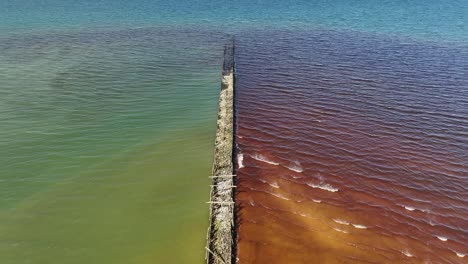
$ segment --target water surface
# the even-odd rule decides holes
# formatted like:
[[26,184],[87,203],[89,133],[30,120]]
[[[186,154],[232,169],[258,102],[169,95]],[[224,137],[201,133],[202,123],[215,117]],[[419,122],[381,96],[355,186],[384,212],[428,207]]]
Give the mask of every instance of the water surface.
[[[1,124],[0,137],[0,258],[2,263],[186,263],[202,262],[208,215],[207,199],[216,119],[217,97],[222,56],[223,34],[214,31],[206,32],[195,29],[153,28],[150,29],[17,35],[4,37],[0,43],[0,120]],[[183,247],[185,254],[179,254]]]
[[468,48],[384,37],[375,34],[324,30],[295,31],[277,30],[269,32],[248,31],[237,40],[236,59],[237,158],[237,202],[239,207],[238,254],[241,263],[466,263],[468,236],[468,121],[468,81],[467,74]]
[[[241,1],[83,0],[1,0],[0,5],[0,259],[2,264],[53,263],[202,263],[208,217],[208,177],[211,167],[223,44],[234,34],[240,43],[239,62],[243,65],[239,72],[239,114],[259,105],[269,111],[257,111],[250,121],[257,120],[254,129],[259,130],[271,118],[271,101],[280,100],[243,87],[256,87],[260,80],[266,92],[275,90],[275,96],[282,93],[287,106],[277,110],[280,129],[286,117],[291,120],[281,133],[289,133],[282,141],[266,140],[278,148],[282,146],[295,157],[304,152],[299,162],[286,165],[311,177],[310,186],[344,184],[344,178],[355,182],[349,189],[356,191],[359,183],[368,200],[349,198],[349,206],[389,199],[368,173],[370,169],[381,170],[374,159],[383,159],[392,166],[406,162],[397,187],[389,188],[388,192],[432,202],[434,190],[450,190],[440,197],[451,196],[444,216],[430,215],[435,222],[449,228],[438,235],[450,237],[447,242],[433,241],[434,229],[425,241],[442,243],[432,248],[446,250],[440,256],[454,262],[453,251],[462,251],[463,231],[454,236],[453,227],[465,229],[466,208],[460,205],[465,178],[451,177],[467,171],[465,167],[453,167],[461,159],[466,165],[465,146],[455,140],[466,139],[466,96],[461,87],[466,87],[466,49],[462,48],[468,40],[466,15],[468,6],[466,1],[371,1],[355,0]],[[427,188],[428,192],[405,194],[393,189],[410,184],[403,181],[412,172],[412,184],[425,185],[425,172],[428,167],[442,179]],[[416,219],[427,217],[419,210],[408,211],[403,206],[418,206],[405,199],[387,203]],[[341,195],[346,190],[340,186],[327,203],[343,207]],[[374,158],[363,150],[377,142],[397,148],[379,148]],[[313,214],[330,218],[328,207],[310,207],[318,210]],[[335,149],[354,153],[346,168],[339,165],[347,156]],[[387,139],[377,132],[368,134],[381,126],[392,131]],[[315,140],[321,147],[308,144],[305,135],[321,137],[322,141]],[[424,144],[414,142],[416,127],[422,131],[427,128],[428,134],[417,134]],[[272,188],[294,193],[279,182],[271,182]],[[242,97],[248,92],[257,97],[255,103],[245,108],[253,98]],[[329,168],[318,169],[318,156]],[[321,114],[335,119],[320,123]],[[246,171],[253,161],[245,154]],[[274,229],[257,229],[265,236]],[[329,175],[340,167],[338,179]],[[428,166],[430,159],[438,160],[434,168]],[[405,104],[405,115],[396,101]],[[384,168],[394,176],[395,168]],[[398,154],[404,147],[408,154]],[[256,148],[256,143],[243,142]],[[404,250],[399,243],[395,250]],[[310,157],[310,151],[320,151]]]

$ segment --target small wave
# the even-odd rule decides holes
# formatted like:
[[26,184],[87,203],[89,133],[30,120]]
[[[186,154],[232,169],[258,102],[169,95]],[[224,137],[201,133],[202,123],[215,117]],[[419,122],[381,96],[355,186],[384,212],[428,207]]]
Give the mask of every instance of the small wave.
[[286,200],[290,200],[290,199],[279,194],[272,193],[270,194],[281,199]]
[[448,240],[448,238],[447,237],[439,236],[436,235],[436,236],[439,240],[444,241],[444,242]]
[[48,136],[52,135],[53,136],[57,136],[61,135],[61,133],[49,132],[41,131],[29,130],[31,131],[27,131],[24,133],[33,134],[44,135]]
[[323,183],[318,185],[314,184],[307,183],[307,185],[313,188],[316,188],[324,190],[331,192],[335,192],[339,191],[339,189],[334,187],[329,184],[323,184]]
[[303,213],[299,213],[300,216],[305,217],[310,217],[308,215]]
[[348,222],[344,220],[338,219],[334,219],[332,220],[339,224],[344,225],[349,225],[349,222]]
[[239,169],[244,168],[243,160],[244,158],[243,154],[239,154],[238,153],[237,158]]
[[465,254],[457,252],[455,252],[458,257],[463,258],[465,257]]
[[367,227],[363,225],[356,224],[352,224],[352,226],[358,229],[367,229]]
[[274,188],[279,188],[279,185],[275,182],[274,182],[270,184],[269,182],[269,185]]
[[413,256],[409,251],[405,250],[403,251],[401,251],[401,253],[408,257],[413,257]]
[[400,205],[403,207],[407,210],[410,211],[420,211],[424,213],[430,213],[430,210],[426,209],[422,209],[413,207],[412,206]]
[[301,166],[300,162],[296,161],[294,161],[292,165],[288,166],[286,166],[286,168],[292,171],[296,172],[301,173],[303,172],[303,168]]
[[251,156],[253,159],[264,162],[269,164],[276,165],[276,166],[280,164],[279,163],[271,161],[272,160],[269,160],[264,156],[260,154],[253,154],[255,155]]
[[313,199],[311,200],[316,203],[320,203],[323,201],[319,200]]
[[341,232],[346,234],[350,233],[346,231],[338,228],[335,228],[333,229],[339,232]]

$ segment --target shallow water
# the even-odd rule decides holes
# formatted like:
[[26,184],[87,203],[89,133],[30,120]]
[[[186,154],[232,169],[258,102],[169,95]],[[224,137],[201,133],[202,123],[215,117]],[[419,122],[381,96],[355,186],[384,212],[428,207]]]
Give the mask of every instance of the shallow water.
[[[68,33],[57,33],[4,37],[0,43],[0,123],[0,155],[2,163],[0,167],[0,263],[150,263],[159,262],[185,263],[202,262],[208,215],[207,202],[217,108],[217,95],[222,57],[223,34],[210,31],[211,37],[206,32],[194,29],[153,28],[149,29]],[[184,254],[178,254],[182,246],[186,249]]]
[[236,60],[237,154],[243,156],[242,167],[237,166],[237,200],[239,208],[238,255],[241,263],[421,263],[466,263],[466,258],[459,257],[468,252],[468,166],[468,80],[467,76],[468,47],[447,46],[432,42],[420,42],[362,33],[319,30],[300,31],[277,30],[268,32],[248,31],[237,39]]
[[[0,5],[0,260],[1,264],[46,263],[202,263],[208,217],[208,180],[206,176],[210,173],[223,44],[234,34],[245,49],[243,57],[252,56],[254,64],[261,62],[261,54],[275,58],[274,39],[290,57],[279,56],[274,62],[285,61],[286,71],[279,71],[278,64],[268,62],[264,72],[281,74],[293,84],[295,79],[327,83],[330,75],[356,87],[362,80],[351,80],[349,75],[356,72],[353,67],[374,76],[381,70],[389,84],[396,81],[389,68],[404,66],[403,74],[413,64],[429,69],[428,76],[442,76],[436,86],[440,87],[448,81],[464,83],[466,74],[452,79],[452,73],[466,71],[466,66],[459,66],[466,50],[449,48],[465,45],[468,39],[466,18],[467,2],[463,0],[443,1],[365,1],[361,0],[231,1],[182,0],[178,1],[146,0],[125,1],[117,0],[1,0]],[[238,159],[248,169],[253,161],[298,175],[310,173],[310,164],[295,160],[286,164],[267,153],[250,153]],[[335,185],[334,179],[316,175],[316,180],[307,182],[307,188],[333,195],[341,195],[344,189]],[[444,89],[411,90],[428,101],[433,94],[437,95],[429,107],[448,94]],[[301,32],[305,29],[304,42],[316,34],[321,36],[317,52],[312,49],[301,50]],[[301,98],[302,107],[314,105],[300,89],[294,95],[289,88],[277,87],[278,93]],[[419,207],[403,200],[398,208],[416,218],[424,216]],[[465,109],[465,97],[457,95],[456,104],[448,103],[441,106],[448,113],[457,113],[454,108]],[[454,136],[466,138],[466,127],[462,124],[452,124],[440,134],[456,131]],[[359,96],[380,98],[366,90],[357,89],[354,100],[360,110]],[[324,196],[310,200],[320,208],[316,215],[327,212]],[[441,231],[435,241],[452,247],[453,239]],[[337,87],[329,91],[323,97],[350,98]],[[421,81],[407,76],[398,82],[402,88],[416,83],[421,87]],[[319,77],[289,67],[294,60],[306,70],[312,67]],[[266,183],[274,190],[287,191],[280,179]],[[340,105],[322,105],[324,115],[335,114]],[[379,56],[372,52],[365,61],[363,53],[380,47],[387,50]],[[313,118],[297,116],[292,124],[314,122]],[[321,162],[334,164],[336,156],[323,156]],[[367,145],[378,140],[363,136],[357,139]],[[288,201],[287,192],[273,194],[280,200]],[[445,118],[464,119],[463,114],[436,119],[438,125]],[[275,145],[289,147],[290,137],[281,142],[275,141]],[[466,214],[463,208],[449,214],[458,217]],[[377,186],[368,179],[365,184],[356,179],[363,187]],[[341,149],[346,149],[349,137],[343,137]],[[354,158],[361,167],[366,158],[359,156]],[[441,153],[453,151],[442,142]],[[334,227],[348,233],[351,225]],[[313,58],[330,62],[320,67]],[[291,114],[286,106],[278,117]],[[360,231],[365,223],[353,222]],[[460,179],[446,185],[451,190]],[[300,136],[286,127],[283,132]],[[381,100],[391,99],[389,90]],[[336,143],[338,136],[332,135],[330,143]],[[428,166],[423,162],[408,168]],[[438,135],[431,135],[429,140],[438,141]],[[255,43],[259,46],[254,51],[248,46]],[[388,103],[376,101],[375,108]],[[433,87],[436,77],[427,80]],[[427,125],[429,121],[423,118],[419,123]],[[426,54],[436,52],[433,60]],[[443,175],[452,175],[451,167]],[[395,116],[390,107],[387,114]],[[349,61],[337,68],[342,60]],[[364,42],[364,49],[360,49],[360,41]],[[450,59],[458,63],[451,67]]]

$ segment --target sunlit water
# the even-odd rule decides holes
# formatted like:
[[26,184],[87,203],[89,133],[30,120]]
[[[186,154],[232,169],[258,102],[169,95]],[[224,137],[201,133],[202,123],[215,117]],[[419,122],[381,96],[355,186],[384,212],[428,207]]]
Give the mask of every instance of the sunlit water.
[[[168,263],[186,263],[201,262],[204,256],[203,247],[207,228],[208,208],[205,203],[208,198],[211,165],[223,40],[222,33],[210,38],[205,32],[194,29],[179,30],[161,28],[83,33],[17,36],[5,37],[0,44],[0,98],[1,146],[0,191],[0,263],[153,263],[157,260]],[[184,254],[178,254],[183,247]]]
[[[208,216],[207,199],[212,156],[223,44],[234,34],[239,41],[239,66],[252,60],[252,67],[239,67],[239,102],[247,91],[244,87],[257,85],[264,78],[264,91],[281,90],[287,102],[301,101],[316,112],[349,111],[347,122],[335,127],[359,130],[380,118],[363,120],[365,102],[373,102],[372,107],[394,107],[386,101],[406,98],[405,87],[412,87],[411,96],[420,93],[424,100],[418,104],[404,101],[408,108],[428,104],[427,109],[437,112],[441,107],[452,119],[465,120],[466,93],[454,93],[466,86],[465,44],[468,39],[465,1],[332,1],[193,1],[139,1],[3,0],[0,4],[0,263],[11,264],[34,263],[202,263]],[[317,176],[313,158],[302,161],[306,156],[286,164],[267,153],[251,151],[240,158],[247,171],[255,162],[311,177],[306,188],[326,192],[310,201],[326,207],[303,206],[298,210],[311,210],[329,226],[344,220],[356,225],[332,226],[345,232],[368,230],[361,227],[368,222],[356,217],[331,219],[331,205],[343,208],[340,198],[344,190],[326,170]],[[466,249],[461,246],[466,239],[466,197],[462,193],[467,178],[459,177],[453,181],[441,180],[437,185],[451,190],[444,195],[454,197],[446,206],[458,205],[444,216],[433,215],[432,223],[444,223],[444,228],[427,234],[423,243],[429,243],[432,250],[444,249],[441,258],[459,262],[465,260],[454,253],[466,254]],[[404,197],[412,197],[422,205],[404,199],[386,204],[392,210],[400,210],[418,222],[427,221],[424,204],[437,198],[418,192]],[[293,129],[296,125],[322,120],[302,113],[297,117],[285,107],[278,112],[278,118],[304,119],[285,128],[283,141],[274,141],[275,146],[289,148],[295,141]],[[349,199],[349,204],[360,206],[368,201],[385,201],[377,180],[365,176],[361,193],[368,193],[367,197]],[[300,89],[293,93],[289,92],[302,81],[325,83],[330,90],[322,91],[323,98],[340,105],[323,105]],[[461,160],[440,157],[466,145],[440,141],[436,161],[454,165]],[[466,139],[466,125],[462,121],[438,133],[436,141],[455,133],[453,138]],[[330,151],[340,142],[340,149],[348,150],[349,138],[334,138],[322,130],[321,146],[330,145]],[[286,188],[284,182],[276,179],[267,183],[281,200],[300,189]],[[424,182],[425,160],[407,168],[420,185]],[[366,80],[363,90],[361,78],[373,79],[381,71],[389,87],[378,83],[375,91]],[[430,167],[443,177],[457,173],[466,173],[466,167],[447,168],[443,171]],[[419,253],[398,244],[391,252],[401,251],[402,256]],[[325,163],[336,169],[340,160],[330,153]],[[388,155],[403,160],[414,158],[388,149]],[[357,164],[375,161],[361,154],[354,158]],[[279,98],[256,98],[268,111],[268,101]],[[362,135],[358,141],[364,146],[374,139]],[[257,229],[264,238],[275,229]],[[458,101],[449,103],[441,99],[455,95]],[[422,118],[417,124],[424,128],[430,122]],[[466,164],[466,152],[462,148],[461,164]],[[450,231],[455,225],[462,229],[457,235]],[[405,141],[388,140],[388,144],[406,144]],[[262,111],[258,111],[252,120],[263,118]],[[406,119],[390,120],[396,123],[411,120],[411,115]],[[312,152],[305,144],[303,149],[293,147],[299,151]],[[390,72],[391,67],[404,67],[401,71]],[[266,74],[261,78],[255,78],[254,71]],[[348,90],[342,91],[341,81],[349,85]],[[256,172],[260,180],[265,167]],[[443,124],[445,119],[438,118],[434,124]],[[387,95],[400,86],[394,97]],[[382,92],[385,96],[372,95],[372,91]],[[356,74],[358,80],[349,80],[351,74]],[[428,84],[432,89],[416,89]],[[351,116],[358,108],[360,116]],[[317,244],[304,240],[304,245]],[[239,103],[239,111],[247,106]],[[349,93],[358,93],[350,100]]]
[[238,254],[241,263],[465,263],[468,241],[468,77],[467,73],[468,47],[445,46],[437,43],[395,39],[367,33],[320,30],[291,31],[287,30],[273,30],[268,32],[248,31],[237,39],[236,55],[237,155],[242,158],[237,167],[237,202],[239,207]]

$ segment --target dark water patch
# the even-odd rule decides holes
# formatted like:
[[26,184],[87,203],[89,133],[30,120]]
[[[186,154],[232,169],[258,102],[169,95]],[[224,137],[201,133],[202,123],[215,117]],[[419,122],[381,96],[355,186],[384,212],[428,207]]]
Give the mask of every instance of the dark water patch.
[[425,261],[444,263],[458,263],[466,260],[460,256],[466,254],[468,241],[468,209],[467,205],[468,167],[468,89],[468,48],[461,46],[450,46],[427,42],[405,41],[370,34],[329,31],[299,31],[274,30],[270,31],[246,31],[237,40],[237,151],[243,155],[243,167],[238,169],[239,236],[238,253],[241,263],[338,263],[349,262],[364,263],[418,263]]

